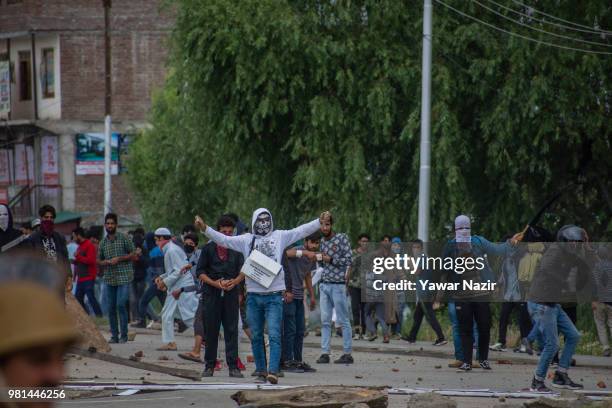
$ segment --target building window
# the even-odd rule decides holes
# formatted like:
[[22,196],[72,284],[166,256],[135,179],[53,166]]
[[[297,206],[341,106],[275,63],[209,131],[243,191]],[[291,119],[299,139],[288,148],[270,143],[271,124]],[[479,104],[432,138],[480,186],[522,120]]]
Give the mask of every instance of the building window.
[[19,96],[21,101],[28,101],[32,99],[32,76],[31,55],[31,51],[19,51],[18,56],[19,70],[18,68],[19,75],[18,79],[19,83]]
[[43,98],[54,98],[55,96],[54,86],[55,82],[54,77],[55,72],[54,67],[54,48],[47,48],[42,50],[42,59],[40,67],[41,83]]

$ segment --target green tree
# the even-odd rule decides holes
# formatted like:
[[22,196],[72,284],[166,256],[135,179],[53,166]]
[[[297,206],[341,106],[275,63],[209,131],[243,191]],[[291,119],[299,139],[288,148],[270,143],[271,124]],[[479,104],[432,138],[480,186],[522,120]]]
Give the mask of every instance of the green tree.
[[[323,209],[333,210],[338,228],[354,235],[365,230],[377,237],[386,232],[409,238],[416,235],[419,152],[422,6],[408,1],[176,0],[177,20],[171,43],[170,74],[164,88],[155,98],[151,116],[152,128],[135,141],[129,162],[130,172],[147,223],[178,226],[200,213],[211,222],[222,212],[235,211],[248,220],[253,209],[263,206],[270,208],[279,228],[312,218]],[[585,224],[598,239],[609,233],[612,204],[610,197],[610,74],[612,70],[611,56],[558,49],[502,34],[436,4],[433,37],[432,166],[431,238],[443,238],[457,213],[470,213],[475,219],[475,230],[494,239],[521,228],[547,198],[563,188],[568,191],[545,222],[552,228],[565,221]],[[604,0],[584,1],[579,8],[569,0],[547,12],[591,27],[595,19],[602,27],[611,27],[612,13]],[[549,41],[551,36],[509,22],[477,5],[448,0],[458,10],[520,34]],[[587,45],[582,49],[612,50],[598,45]],[[502,14],[516,18],[509,10],[498,9]],[[606,44],[610,39],[594,38]]]

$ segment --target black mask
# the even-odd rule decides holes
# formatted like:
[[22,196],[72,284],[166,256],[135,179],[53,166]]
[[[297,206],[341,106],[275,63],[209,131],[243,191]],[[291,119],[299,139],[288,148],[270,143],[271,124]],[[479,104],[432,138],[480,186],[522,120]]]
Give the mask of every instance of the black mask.
[[190,254],[194,252],[195,251],[195,247],[191,245],[184,245],[184,251],[188,254]]

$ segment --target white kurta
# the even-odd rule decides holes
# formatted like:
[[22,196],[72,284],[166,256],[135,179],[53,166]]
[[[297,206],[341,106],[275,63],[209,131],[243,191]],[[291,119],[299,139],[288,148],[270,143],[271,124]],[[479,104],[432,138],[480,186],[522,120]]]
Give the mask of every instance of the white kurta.
[[170,242],[163,247],[165,272],[161,277],[167,288],[167,294],[165,302],[162,309],[162,341],[165,343],[174,342],[174,318],[180,318],[187,326],[192,327],[195,315],[198,305],[198,298],[195,292],[185,292],[181,294],[178,300],[172,296],[172,291],[185,287],[193,286],[193,278],[190,272],[181,273],[181,269],[189,263],[188,258],[182,248],[172,242]]

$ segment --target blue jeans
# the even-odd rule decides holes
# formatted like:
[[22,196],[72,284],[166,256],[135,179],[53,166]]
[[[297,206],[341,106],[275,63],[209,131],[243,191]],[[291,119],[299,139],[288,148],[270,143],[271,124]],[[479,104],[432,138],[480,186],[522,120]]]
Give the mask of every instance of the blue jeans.
[[153,282],[149,282],[149,285],[140,299],[138,306],[138,311],[141,318],[144,322],[146,316],[147,317],[152,320],[159,321],[160,317],[154,312],[153,308],[149,305],[153,298],[156,297],[159,299],[161,306],[165,303],[166,292],[160,291],[157,287]]
[[537,342],[540,350],[544,347],[544,338],[538,327],[537,323],[533,320],[533,312],[538,304],[532,302],[528,304],[528,311],[531,318],[532,324],[532,328],[530,332],[527,337],[527,339],[530,343]]
[[[453,342],[455,353],[455,359],[459,361],[463,361],[464,359],[461,340],[459,322],[457,315],[455,304],[454,302],[448,302],[449,317],[451,321],[452,329]],[[474,321],[473,327],[473,331],[474,341],[477,345],[479,339],[476,320]],[[479,359],[478,352],[476,358]]]
[[535,373],[536,378],[543,381],[546,377],[548,368],[559,348],[559,332],[563,333],[565,340],[565,344],[559,360],[559,370],[565,372],[570,366],[571,360],[581,335],[580,334],[571,320],[558,303],[552,306],[530,302],[528,306],[531,314],[544,340],[544,345]]
[[[76,298],[87,313],[93,312],[97,317],[102,317],[102,312],[100,306],[95,296],[94,288],[95,282],[94,280],[89,280],[87,281],[82,281],[77,283],[76,288]],[[90,305],[93,310],[88,310],[84,300],[87,295],[87,299]]]
[[305,325],[305,316],[303,299],[295,299],[290,303],[284,303],[283,310],[283,361],[302,361],[302,354]]
[[119,332],[117,323],[117,311],[119,315],[120,332],[122,340],[127,340],[128,328],[128,316],[127,303],[129,298],[130,284],[114,286],[106,284],[105,287],[105,301],[108,313],[112,339],[116,340],[119,339]]
[[343,337],[343,346],[344,354],[350,354],[352,351],[352,331],[349,314],[349,303],[346,286],[342,284],[321,283],[319,286],[320,294],[320,303],[322,327],[321,332],[321,346],[323,354],[330,354],[331,328],[331,324],[333,309],[335,309],[336,313],[337,324],[341,324]]
[[[274,373],[280,372],[281,344],[281,330],[283,311],[283,299],[281,293],[265,294],[250,292],[247,295],[247,319],[252,333],[251,340],[251,344],[256,366],[256,371]],[[270,348],[270,354],[269,369],[266,371],[266,355],[264,339],[264,328],[267,322]]]

